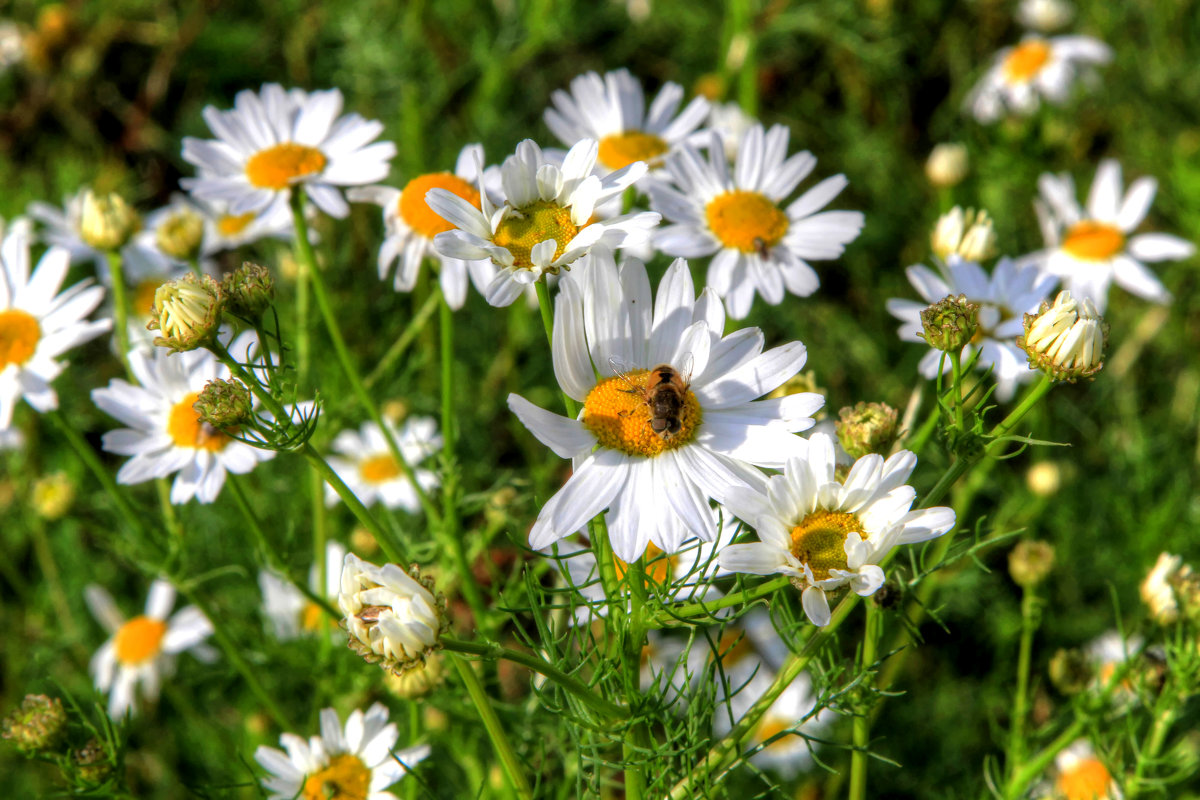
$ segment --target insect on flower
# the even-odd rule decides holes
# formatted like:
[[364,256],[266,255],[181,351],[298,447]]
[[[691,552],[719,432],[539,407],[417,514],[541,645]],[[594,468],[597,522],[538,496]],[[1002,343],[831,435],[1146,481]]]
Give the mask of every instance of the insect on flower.
[[[683,429],[681,417],[684,410],[686,394],[689,388],[692,370],[692,358],[689,353],[685,359],[684,367],[681,372],[668,363],[662,363],[654,367],[637,381],[629,375],[630,371],[620,359],[610,358],[610,364],[620,377],[630,388],[624,391],[642,396],[650,413],[650,428],[662,439],[669,440]],[[620,412],[626,417],[632,410]]]

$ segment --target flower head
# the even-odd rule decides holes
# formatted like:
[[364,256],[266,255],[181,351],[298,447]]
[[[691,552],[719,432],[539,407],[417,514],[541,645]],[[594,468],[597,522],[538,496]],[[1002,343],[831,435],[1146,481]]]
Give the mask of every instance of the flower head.
[[947,533],[956,522],[953,509],[940,507],[911,511],[916,491],[905,483],[917,463],[914,453],[903,450],[887,459],[873,453],[857,460],[843,483],[836,480],[834,442],[828,435],[812,434],[806,456],[788,461],[783,474],[769,478],[765,491],[732,490],[726,506],[756,529],[761,542],[730,545],[719,555],[721,567],[736,572],[788,575],[801,591],[804,610],[813,623],[822,627],[831,620],[827,593],[847,585],[861,596],[870,596],[884,583],[884,573],[877,563],[898,544],[918,543]]
[[[259,584],[263,599],[263,610],[273,629],[275,636],[281,640],[289,640],[324,630],[329,620],[326,610],[307,596],[286,579],[272,571],[264,570],[259,572]],[[335,603],[341,587],[341,570],[347,550],[343,545],[334,540],[326,543],[325,558],[325,584],[321,585],[318,565],[314,563],[309,573],[308,586],[313,593]]]
[[966,209],[965,213],[960,206],[956,206],[951,210],[939,218],[931,238],[931,246],[934,254],[944,262],[954,253],[965,260],[978,262],[990,259],[996,254],[996,237],[991,219],[985,210]]
[[1182,580],[1188,580],[1192,574],[1191,566],[1184,564],[1181,557],[1164,552],[1158,558],[1154,566],[1140,585],[1141,598],[1150,610],[1151,616],[1158,624],[1168,625],[1177,621],[1180,615],[1180,609],[1176,594],[1175,584]]
[[648,187],[653,208],[671,222],[655,235],[655,245],[669,255],[687,257],[713,256],[706,281],[725,301],[730,317],[740,320],[748,314],[756,294],[761,293],[768,304],[778,305],[787,291],[801,297],[811,295],[819,285],[817,274],[806,261],[837,258],[864,226],[861,212],[821,211],[849,182],[842,174],[821,181],[785,207],[784,201],[816,166],[816,159],[807,151],[787,157],[788,130],[779,124],[766,131],[758,124],[744,136],[734,168],[726,162],[723,145],[715,133],[711,137],[706,162],[694,147],[684,145],[667,159],[665,176]]
[[116,720],[137,708],[135,689],[140,685],[146,700],[156,700],[163,678],[173,674],[176,654],[190,650],[196,658],[210,663],[216,654],[202,642],[212,633],[212,624],[195,606],[188,606],[168,617],[175,602],[175,590],[167,581],[157,580],[151,585],[144,613],[128,620],[124,617],[107,591],[94,583],[85,587],[85,599],[93,615],[112,635],[91,660],[90,669],[99,691],[109,693],[108,714]]
[[433,593],[431,580],[421,578],[415,565],[411,566],[412,574],[391,563],[378,567],[348,552],[342,566],[338,604],[345,616],[344,625],[349,633],[349,647],[366,659],[397,675],[422,663],[426,656],[440,647],[439,638],[450,627],[445,608],[445,598]]
[[871,453],[884,454],[890,449],[897,435],[898,413],[895,409],[884,403],[859,402],[855,406],[842,408],[839,412],[839,417],[835,424],[837,437],[841,445],[852,458],[858,458]]
[[926,177],[935,188],[952,188],[961,182],[965,177],[968,171],[968,152],[966,146],[960,143],[938,143],[930,153],[925,165]]
[[1081,738],[1055,756],[1055,774],[1051,796],[1059,800],[1119,800],[1124,796],[1105,763],[1098,758],[1089,742]]
[[1017,584],[1026,588],[1032,588],[1043,582],[1054,566],[1055,550],[1048,542],[1037,540],[1023,540],[1010,551],[1008,559],[1010,575]]
[[159,221],[154,230],[155,242],[159,250],[169,257],[178,261],[190,261],[199,255],[205,228],[205,218],[197,211],[189,207],[182,206],[178,208],[168,207],[168,213]]
[[141,221],[136,213],[119,194],[100,195],[88,189],[84,194],[80,222],[80,234],[86,244],[98,250],[107,251],[116,251],[123,247],[141,227]]
[[[332,443],[333,454],[328,459],[329,463],[360,501],[369,506],[378,501],[390,509],[402,508],[413,513],[421,509],[417,491],[393,456],[384,433],[375,422],[365,422],[358,431],[346,430],[339,433]],[[415,416],[408,418],[399,430],[387,422],[389,434],[397,445],[406,464],[413,468],[413,474],[422,489],[428,491],[438,486],[439,478],[435,472],[417,466],[442,448],[442,438],[437,431],[437,422],[431,417]],[[330,506],[338,503],[338,495],[327,486],[326,501]]]
[[222,282],[222,291],[232,312],[251,320],[259,320],[273,302],[275,285],[272,275],[266,267],[250,262],[244,262],[242,266],[233,272],[226,275]]
[[597,167],[605,173],[621,169],[636,162],[643,162],[652,170],[660,168],[667,153],[690,137],[709,112],[709,102],[701,97],[694,97],[683,111],[677,112],[685,91],[678,84],[667,82],[647,110],[641,84],[627,69],[620,69],[602,75],[590,71],[571,80],[570,91],[556,90],[551,96],[553,107],[546,110],[544,118],[548,128],[568,147],[584,139],[595,139],[598,143]]
[[1016,13],[1016,19],[1024,27],[1044,33],[1049,33],[1064,27],[1070,22],[1074,15],[1074,8],[1068,0],[1021,0]]
[[574,459],[575,470],[565,486],[545,504],[530,533],[530,545],[537,550],[575,532],[605,508],[610,539],[616,556],[629,563],[641,556],[650,542],[669,555],[692,535],[712,542],[718,533],[708,498],[721,500],[733,486],[760,486],[764,477],[754,466],[777,467],[805,448],[805,440],[791,434],[807,429],[824,398],[806,393],[770,400],[756,400],[782,384],[803,366],[807,350],[797,341],[763,352],[763,333],[754,327],[723,336],[724,312],[715,293],[706,288],[697,300],[687,264],[680,258],[667,270],[654,299],[644,265],[629,259],[618,269],[609,256],[596,257],[582,274],[563,280],[555,309],[553,356],[556,377],[564,392],[583,405],[578,420],[543,411],[518,395],[509,395],[509,407],[539,440],[561,457]]
[[1056,380],[1073,382],[1081,378],[1091,377],[1102,368],[1108,328],[1089,299],[1084,299],[1081,304],[1076,302],[1067,291],[1058,293],[1053,305],[1043,302],[1036,313],[1024,315],[1024,335],[1017,338],[1017,343],[1028,355],[1030,367],[1042,370]]
[[199,199],[227,203],[231,215],[252,213],[265,218],[285,209],[294,188],[300,187],[319,209],[334,217],[344,218],[350,209],[336,187],[373,184],[385,178],[396,150],[393,142],[371,142],[383,132],[383,123],[367,120],[355,113],[342,115],[343,95],[338,89],[310,92],[295,89],[287,91],[277,84],[265,84],[259,92],[244,90],[237,94],[233,109],[222,111],[208,105],[203,116],[218,139],[204,140],[187,137],[183,143],[183,158],[198,168],[199,177],[182,179],[181,184]]
[[1061,279],[1064,287],[1079,299],[1090,299],[1100,312],[1104,312],[1109,286],[1113,283],[1142,298],[1161,303],[1170,300],[1170,294],[1143,263],[1190,258],[1195,252],[1195,246],[1189,241],[1164,233],[1134,233],[1145,221],[1157,189],[1156,179],[1149,177],[1138,178],[1123,193],[1120,163],[1109,158],[1099,164],[1084,208],[1077,202],[1074,183],[1069,175],[1043,174],[1039,180],[1040,199],[1034,202],[1047,248],[1028,257],[1050,274]]
[[1112,59],[1112,50],[1101,41],[1088,36],[1063,36],[1048,38],[1029,33],[1018,45],[999,50],[987,72],[966,98],[965,106],[980,123],[988,124],[996,121],[1009,111],[1028,116],[1038,108],[1041,97],[1056,105],[1064,102],[1076,77],[1093,65],[1105,64]]
[[69,254],[60,247],[50,247],[31,273],[29,241],[23,227],[15,227],[0,243],[0,432],[10,427],[17,400],[24,398],[36,411],[45,412],[58,408],[58,396],[51,384],[61,373],[65,365],[57,359],[67,351],[109,330],[111,320],[87,321],[86,317],[100,304],[105,291],[85,280],[60,293],[60,289],[69,267]]
[[394,749],[399,736],[396,726],[388,721],[388,711],[382,704],[374,703],[365,713],[358,709],[351,712],[343,727],[334,708],[325,708],[320,713],[321,736],[312,736],[308,741],[292,733],[283,733],[279,740],[285,751],[261,745],[255,752],[255,759],[271,776],[262,782],[272,800],[396,800],[395,794],[385,790],[401,779],[418,763],[429,755],[430,749],[426,744],[401,750]]
[[154,345],[181,352],[194,350],[213,340],[217,333],[227,297],[222,287],[212,276],[189,273],[181,278],[165,282],[155,290],[153,307],[147,329],[160,331],[161,335],[154,339]]
[[959,353],[978,333],[980,304],[968,301],[965,295],[955,296],[948,296],[920,311],[922,331],[917,335],[937,350],[951,353]]
[[502,204],[495,207],[480,178],[478,207],[445,188],[432,188],[427,194],[428,207],[455,227],[435,236],[435,247],[444,256],[470,261],[490,258],[498,270],[484,294],[492,306],[508,306],[526,287],[547,276],[567,270],[599,244],[609,249],[642,243],[660,219],[657,213],[638,212],[592,222],[594,208],[624,191],[646,172],[646,163],[637,161],[601,178],[593,174],[598,154],[598,142],[585,138],[571,147],[560,166],[551,162],[534,141],[525,139],[501,166]]

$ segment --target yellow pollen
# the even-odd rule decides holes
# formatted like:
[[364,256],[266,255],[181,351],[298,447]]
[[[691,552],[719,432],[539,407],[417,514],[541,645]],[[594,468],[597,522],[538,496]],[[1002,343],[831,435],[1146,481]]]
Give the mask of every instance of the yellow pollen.
[[636,130],[632,130],[607,136],[599,142],[598,159],[603,165],[613,170],[617,170],[637,161],[642,161],[652,168],[661,165],[661,158],[669,149],[668,144],[659,136]]
[[152,315],[152,307],[154,306],[155,294],[162,282],[155,280],[144,280],[138,284],[134,291],[133,309],[136,313],[148,318]]
[[1106,767],[1097,758],[1091,757],[1079,762],[1058,776],[1055,789],[1067,800],[1106,800],[1109,796],[1109,790],[1112,779]]
[[518,210],[520,214],[510,213],[500,224],[493,237],[493,243],[509,250],[514,259],[513,267],[528,269],[532,267],[531,251],[534,246],[552,238],[556,243],[554,259],[561,257],[567,245],[581,229],[572,222],[570,209],[564,208],[553,202],[540,200]]
[[285,189],[302,177],[322,172],[328,161],[323,153],[316,148],[289,142],[272,146],[255,154],[247,161],[245,169],[248,180],[254,187],[278,190]]
[[650,373],[646,370],[634,370],[624,375],[603,380],[592,389],[585,400],[583,423],[595,435],[600,446],[616,450],[632,456],[656,456],[666,450],[678,448],[692,441],[703,417],[699,402],[690,390],[684,393],[683,406],[679,415],[680,429],[668,438],[652,429],[652,413],[644,392]]
[[454,226],[432,210],[426,203],[426,194],[430,189],[440,188],[455,194],[477,208],[482,207],[478,190],[466,181],[450,173],[444,172],[418,176],[410,181],[403,190],[398,202],[399,215],[409,227],[426,238],[433,238],[436,234],[451,230]]
[[27,361],[34,354],[41,335],[40,326],[37,319],[23,311],[14,309],[0,311],[0,371],[10,364],[20,365]]
[[327,766],[307,777],[299,795],[304,800],[364,800],[368,797],[371,772],[357,756],[347,753],[331,756]]
[[398,477],[401,473],[399,466],[389,453],[370,457],[362,461],[359,466],[360,477],[368,483],[375,484],[383,483]]
[[117,631],[114,644],[116,659],[125,665],[138,665],[158,655],[168,626],[165,622],[144,616],[138,616],[124,623]]
[[706,206],[706,216],[709,228],[725,247],[739,250],[745,253],[761,252],[777,245],[788,231],[789,220],[786,214],[773,202],[761,193],[741,190],[735,190],[716,196]]
[[[653,543],[649,543],[645,552],[645,566],[644,571],[647,581],[651,581],[660,586],[666,586],[670,581],[673,575],[674,569],[678,561],[678,556],[665,556],[663,551]],[[628,564],[619,558],[614,557],[617,577],[622,579],[628,570]]]
[[250,212],[240,215],[221,215],[217,222],[217,229],[222,236],[229,237],[235,236],[243,232],[255,218],[255,212]]
[[858,517],[854,514],[818,509],[807,516],[791,530],[792,543],[791,552],[799,561],[809,566],[816,581],[829,579],[831,569],[847,570],[848,566],[844,545],[849,533],[857,533],[864,541],[867,536]]
[[1042,39],[1030,39],[1016,46],[1006,58],[1002,67],[1007,83],[1012,84],[1018,84],[1025,83],[1033,79],[1041,70],[1049,59],[1051,54],[1050,46]]
[[303,608],[300,615],[300,620],[301,628],[306,631],[316,631],[324,629],[328,624],[324,610],[315,602],[309,601]]
[[177,446],[181,447],[207,450],[213,452],[221,451],[230,442],[230,437],[202,421],[192,405],[199,399],[199,392],[193,392],[174,405],[169,415],[167,431]]
[[1068,230],[1062,245],[1063,250],[1077,259],[1100,262],[1107,261],[1124,248],[1125,239],[1120,230],[1111,225],[1088,220],[1077,223]]

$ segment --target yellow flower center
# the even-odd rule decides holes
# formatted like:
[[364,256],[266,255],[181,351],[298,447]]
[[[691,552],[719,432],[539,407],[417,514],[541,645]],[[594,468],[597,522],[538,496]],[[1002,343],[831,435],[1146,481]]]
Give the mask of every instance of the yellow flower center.
[[16,309],[0,310],[0,371],[10,364],[20,365],[27,361],[34,354],[41,335],[40,326],[36,318],[26,312]]
[[606,136],[599,142],[598,159],[603,165],[614,171],[638,161],[646,162],[649,167],[657,167],[661,162],[661,156],[668,151],[669,145],[659,136],[636,130],[631,130],[622,133]]
[[1050,58],[1051,50],[1048,44],[1040,39],[1030,39],[1016,46],[1005,59],[1002,69],[1006,80],[1009,84],[1019,84],[1029,82],[1038,74]]
[[433,238],[436,234],[451,230],[454,226],[436,213],[429,207],[425,200],[427,192],[434,188],[440,188],[455,194],[468,202],[476,208],[482,207],[478,190],[466,181],[448,172],[443,172],[418,176],[410,181],[403,190],[398,202],[399,215],[409,227],[426,238]]
[[138,284],[133,293],[133,308],[136,313],[147,318],[151,317],[155,301],[155,294],[162,282],[156,280],[144,280]]
[[1102,262],[1110,259],[1124,248],[1125,240],[1124,235],[1115,226],[1088,220],[1074,224],[1067,232],[1061,248],[1070,255],[1081,260]]
[[531,251],[534,246],[552,238],[556,243],[554,259],[561,257],[567,245],[581,229],[572,222],[570,209],[562,207],[553,202],[538,200],[515,213],[511,212],[500,224],[493,237],[493,242],[509,251],[514,258],[513,267],[527,269],[533,267]]
[[[647,581],[651,581],[660,586],[665,586],[670,583],[676,565],[678,561],[678,556],[672,555],[668,556],[658,547],[654,543],[649,543],[645,552],[645,566],[644,571]],[[628,570],[628,564],[619,558],[614,557],[616,571],[618,578],[623,578]]]
[[245,169],[248,180],[254,187],[278,190],[285,189],[300,178],[321,172],[325,168],[327,160],[323,153],[315,148],[290,142],[285,142],[260,151],[248,159]]
[[368,483],[375,484],[383,483],[398,477],[401,473],[399,466],[390,454],[383,454],[364,459],[359,466],[360,477]]
[[201,420],[193,405],[199,398],[199,392],[193,392],[174,405],[169,416],[167,430],[175,445],[185,448],[203,449],[213,452],[221,451],[230,442],[230,437]]
[[332,756],[326,767],[306,778],[299,796],[305,800],[365,800],[368,796],[371,772],[357,756],[347,753]]
[[116,657],[122,664],[130,666],[140,664],[158,655],[168,626],[165,622],[144,616],[138,616],[124,623],[117,631],[114,644]]
[[[759,723],[753,735],[753,740],[758,743],[764,742],[794,727],[795,721],[790,721],[768,713]],[[766,750],[784,746],[787,738],[781,738],[766,746]]]
[[792,543],[791,552],[799,561],[809,566],[816,581],[829,579],[831,569],[848,569],[845,541],[850,533],[857,533],[864,541],[867,537],[860,520],[856,515],[844,512],[837,512],[818,509],[807,516],[791,530]]
[[777,205],[761,193],[741,190],[735,190],[717,196],[710,201],[705,209],[709,228],[725,247],[739,250],[746,253],[763,251],[778,244],[789,229],[789,219]]
[[316,602],[310,601],[302,608],[300,616],[300,624],[302,629],[306,631],[313,632],[321,630],[328,626],[328,621],[324,610]]
[[[600,445],[633,456],[656,456],[666,450],[678,448],[692,441],[703,417],[699,402],[690,390],[683,392],[678,413],[672,413],[668,427],[659,432],[655,430],[651,402],[652,398],[646,387],[652,373],[646,370],[635,370],[624,375],[603,380],[593,388],[585,400],[583,422],[596,437]],[[669,433],[670,427],[676,427],[676,432]],[[667,391],[656,387],[655,392]]]
[[219,233],[225,237],[233,237],[243,232],[255,218],[255,212],[249,212],[241,215],[234,215],[226,214],[219,217],[216,224]]
[[1097,759],[1092,757],[1080,761],[1059,775],[1056,782],[1056,789],[1067,800],[1104,800],[1109,797],[1108,793],[1111,783],[1111,777],[1106,767]]

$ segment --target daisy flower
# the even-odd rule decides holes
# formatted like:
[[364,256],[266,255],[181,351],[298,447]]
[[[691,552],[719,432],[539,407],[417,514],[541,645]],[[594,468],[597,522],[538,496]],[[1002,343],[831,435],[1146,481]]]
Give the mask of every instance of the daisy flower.
[[765,491],[733,489],[726,502],[732,512],[755,527],[761,541],[727,546],[718,557],[726,570],[762,575],[785,574],[802,593],[802,604],[808,619],[818,626],[828,625],[831,616],[827,593],[848,586],[860,596],[871,596],[884,582],[884,572],[877,564],[897,545],[919,543],[947,533],[955,524],[955,514],[951,508],[939,507],[910,511],[916,491],[905,483],[917,463],[915,454],[903,450],[885,460],[875,453],[857,459],[843,483],[835,479],[836,459],[833,439],[823,434],[812,434],[806,456],[790,460],[781,474],[768,479]]
[[1100,311],[1104,310],[1109,286],[1113,282],[1135,295],[1155,302],[1166,303],[1171,295],[1143,263],[1190,258],[1195,252],[1195,246],[1186,240],[1165,233],[1133,233],[1146,218],[1157,189],[1157,181],[1151,177],[1142,177],[1132,183],[1126,193],[1122,191],[1121,167],[1117,161],[1106,158],[1098,167],[1088,197],[1086,209],[1079,205],[1071,175],[1043,174],[1039,180],[1040,200],[1034,201],[1047,249],[1031,256],[1049,273],[1061,279],[1066,289],[1079,299],[1090,298]]
[[1064,103],[1076,76],[1094,64],[1106,64],[1112,59],[1112,50],[1102,42],[1089,36],[1063,36],[1048,38],[1029,33],[1018,45],[999,50],[985,75],[966,97],[965,106],[980,123],[990,124],[1001,118],[1006,110],[1027,116],[1037,110],[1041,97],[1054,104]]
[[[764,477],[754,466],[776,468],[805,449],[806,441],[790,434],[807,429],[824,398],[814,394],[796,394],[777,399],[758,400],[801,370],[807,356],[803,344],[794,342],[763,352],[763,334],[755,327],[723,337],[725,317],[716,294],[706,288],[697,300],[687,263],[680,259],[670,265],[653,299],[644,265],[628,259],[618,271],[609,254],[596,255],[587,269],[562,281],[555,309],[552,356],[556,377],[563,391],[583,405],[578,420],[543,411],[515,393],[508,396],[509,407],[532,434],[561,457],[574,459],[574,471],[564,487],[545,504],[528,537],[533,549],[542,549],[579,529],[606,508],[608,531],[615,555],[628,563],[642,556],[651,542],[665,553],[674,553],[692,535],[711,543],[718,535],[709,499],[722,500],[733,486],[762,486]],[[651,381],[675,387],[656,391],[674,398],[678,406],[665,416],[653,417],[647,388]]]
[[84,319],[102,302],[104,290],[86,279],[59,293],[70,263],[69,252],[59,247],[50,247],[31,273],[29,236],[23,226],[15,226],[0,244],[0,431],[10,428],[16,403],[22,397],[38,412],[52,411],[58,407],[58,396],[51,384],[63,370],[65,363],[56,360],[67,351],[108,331],[112,320],[88,321]]
[[[146,215],[144,222],[145,229],[134,235],[135,242],[147,249],[157,249],[172,265],[182,268],[190,267],[190,259],[196,258],[204,272],[215,275],[219,274],[213,255],[269,238],[290,240],[294,233],[292,217],[287,208],[281,207],[267,217],[261,217],[252,212],[234,215],[222,203],[202,202],[183,194],[174,193],[167,205]],[[182,241],[192,245],[192,252],[186,254],[173,246]]]
[[[339,455],[329,455],[328,463],[364,505],[369,506],[378,501],[391,509],[401,508],[414,513],[421,508],[416,491],[393,457],[383,432],[375,422],[365,422],[358,431],[346,430],[339,433],[332,443],[332,450]],[[388,422],[390,433],[406,463],[411,466],[422,489],[430,490],[440,485],[436,473],[415,466],[442,448],[442,437],[438,434],[436,421],[431,417],[410,417],[399,431]],[[326,485],[326,503],[332,507],[338,500],[338,494]]]
[[254,758],[270,775],[262,784],[269,793],[268,800],[317,799],[360,800],[396,800],[396,795],[385,790],[404,777],[411,768],[431,754],[426,744],[393,752],[399,735],[395,724],[388,722],[388,709],[376,702],[364,713],[358,709],[351,712],[343,727],[334,708],[323,708],[320,713],[321,736],[312,736],[307,742],[300,736],[290,733],[281,734],[280,742],[286,752],[263,745],[257,748]]
[[[136,350],[129,354],[129,366],[139,385],[114,378],[107,387],[92,390],[92,399],[100,409],[127,426],[104,434],[102,441],[104,451],[132,457],[118,470],[117,483],[134,484],[178,473],[171,490],[171,503],[182,504],[194,498],[203,503],[213,503],[223,486],[227,471],[236,474],[248,473],[258,462],[270,459],[275,453],[245,445],[201,421],[193,406],[208,380],[231,378],[230,372],[211,352],[199,349],[175,354],[162,347],[152,351]],[[258,346],[253,334],[243,334],[228,347],[243,362],[253,361]]]
[[757,292],[770,304],[779,305],[786,291],[801,297],[810,295],[819,287],[819,279],[806,260],[836,259],[861,230],[864,220],[862,212],[820,211],[849,183],[843,174],[827,178],[784,207],[780,205],[815,168],[816,159],[807,151],[787,157],[788,129],[778,124],[765,132],[761,125],[753,126],[742,141],[732,171],[719,138],[713,133],[706,162],[695,148],[686,145],[666,159],[666,179],[648,186],[652,207],[672,223],[655,234],[655,245],[666,254],[691,258],[712,255],[706,282],[725,300],[730,317],[742,320],[749,312]]
[[479,207],[446,189],[432,188],[426,197],[429,207],[456,228],[435,235],[435,247],[444,256],[470,261],[490,258],[499,270],[484,293],[489,305],[506,306],[544,275],[566,270],[600,244],[607,249],[637,244],[645,240],[661,218],[656,213],[638,212],[592,222],[594,208],[624,191],[647,171],[645,162],[635,162],[601,178],[593,174],[598,152],[598,141],[586,138],[573,145],[559,166],[551,162],[534,141],[525,139],[500,167],[504,202],[496,208],[480,180]]
[[598,141],[598,168],[603,172],[618,170],[636,162],[645,162],[650,169],[660,168],[665,155],[689,137],[704,121],[709,111],[709,101],[697,96],[681,111],[677,111],[685,93],[679,85],[671,82],[665,83],[647,111],[642,85],[627,69],[620,69],[601,75],[590,71],[571,80],[570,91],[556,90],[551,95],[553,107],[546,110],[544,116],[547,126],[556,137],[569,147],[584,139],[593,139]]
[[434,247],[434,236],[453,229],[453,225],[434,212],[426,202],[426,195],[430,189],[438,188],[454,194],[477,210],[481,208],[480,191],[491,191],[491,187],[482,188],[489,180],[481,173],[484,153],[481,145],[471,144],[461,150],[453,173],[441,172],[420,175],[410,180],[401,191],[384,185],[349,190],[349,200],[381,205],[386,236],[378,256],[379,278],[384,281],[396,261],[393,288],[399,292],[410,292],[415,287],[421,265],[426,258],[436,259],[440,263],[439,282],[448,305],[456,310],[462,307],[466,297],[468,276],[479,292],[483,294],[496,273],[490,259],[465,260],[440,254]]
[[287,206],[294,186],[300,186],[317,207],[332,217],[343,218],[350,210],[337,187],[373,184],[385,178],[396,149],[392,142],[373,142],[383,131],[382,122],[366,120],[356,113],[341,115],[344,97],[338,89],[308,93],[294,89],[287,93],[279,84],[265,84],[258,93],[246,89],[237,94],[234,109],[223,111],[207,105],[202,115],[218,139],[204,140],[188,137],[183,140],[183,158],[199,170],[198,177],[181,179],[181,185],[199,199],[224,203],[232,215],[254,212],[267,219]]
[[[289,640],[327,629],[329,622],[325,610],[309,598],[285,578],[269,570],[262,570],[259,574],[259,584],[263,597],[263,612],[270,622],[276,637],[281,640]],[[318,564],[313,564],[309,574],[309,586],[312,591],[335,603],[340,589],[340,573],[347,549],[339,542],[331,541],[326,544],[325,567],[326,572],[324,588],[320,584]]]
[[1080,738],[1055,756],[1055,776],[1052,786],[1042,786],[1038,796],[1047,800],[1120,800],[1123,796],[1119,786],[1106,765],[1097,757],[1090,742]]
[[90,668],[98,691],[109,693],[108,714],[115,720],[137,710],[136,687],[141,684],[141,694],[151,702],[157,699],[162,679],[174,673],[176,655],[189,650],[201,662],[211,663],[217,656],[203,641],[213,632],[212,624],[195,606],[187,606],[168,618],[175,601],[176,590],[165,580],[157,580],[151,585],[144,614],[126,620],[106,590],[94,583],[85,587],[85,600],[93,615],[113,636],[92,657]]
[[[968,301],[979,304],[978,330],[973,340],[963,350],[963,362],[968,361],[977,346],[981,352],[977,364],[980,369],[990,368],[997,383],[996,398],[1003,402],[1012,398],[1018,384],[1029,381],[1038,374],[1029,368],[1026,353],[1017,346],[1015,338],[1024,333],[1024,313],[1035,313],[1054,285],[1055,278],[1041,273],[1034,264],[1019,265],[1010,259],[1001,257],[990,276],[979,264],[950,254],[946,271],[940,274],[922,265],[911,266],[905,271],[910,282],[925,302],[892,298],[887,301],[887,310],[903,323],[897,332],[902,340],[923,343],[920,312],[929,305],[949,296],[965,295]],[[930,379],[936,377],[943,351],[931,348],[919,363],[920,374]],[[945,359],[945,370],[950,368],[949,359]]]

